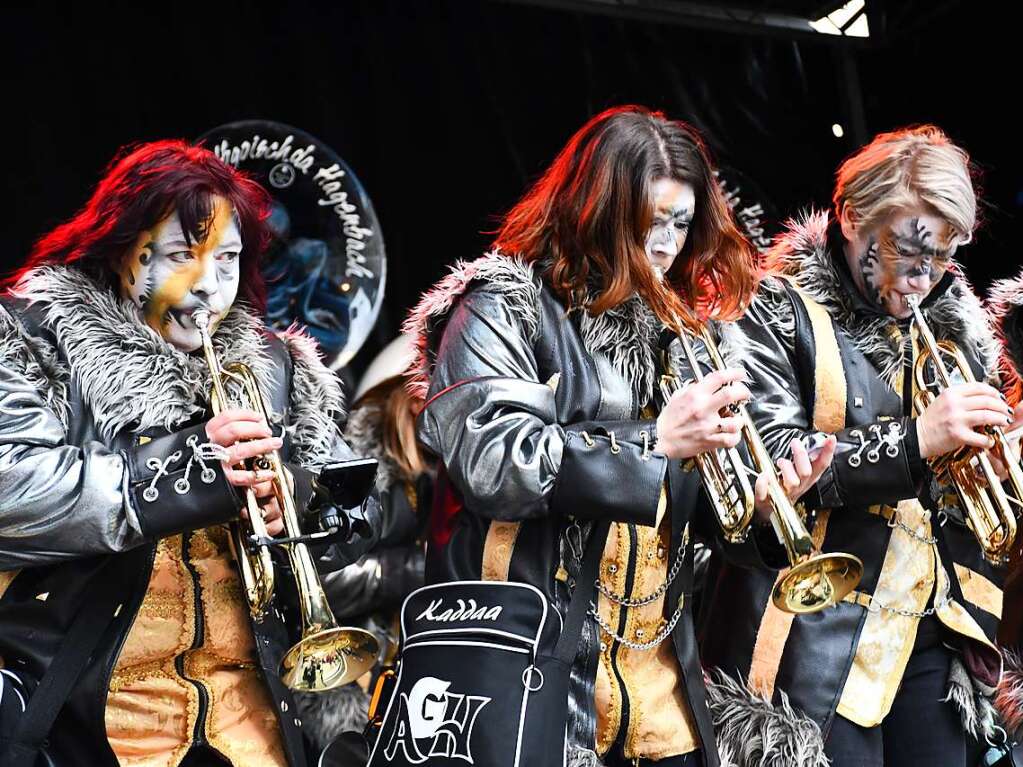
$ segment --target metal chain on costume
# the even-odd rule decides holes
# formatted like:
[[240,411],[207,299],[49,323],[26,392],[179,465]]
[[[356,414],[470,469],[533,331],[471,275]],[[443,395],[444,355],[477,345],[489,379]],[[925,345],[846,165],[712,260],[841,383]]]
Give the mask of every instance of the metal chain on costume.
[[890,606],[882,602],[872,595],[870,595],[870,605],[867,609],[871,611],[881,610],[905,617],[916,618],[924,618],[929,617],[950,604],[952,601],[950,585],[946,585],[944,592],[939,599],[936,600],[933,606],[922,611],[912,610]]
[[667,625],[650,641],[643,643],[635,642],[619,635],[599,616],[594,605],[591,603],[588,613],[602,630],[622,645],[631,649],[643,651],[651,649],[659,645],[671,634],[682,614],[684,607],[684,596]]
[[[654,638],[646,642],[636,642],[619,635],[599,614],[595,605],[591,602],[588,614],[605,633],[622,645],[632,650],[645,651],[658,646],[672,633],[684,610],[685,595],[682,595],[676,608],[669,621]],[[643,606],[651,603],[664,594],[679,572],[689,538],[689,525],[685,526],[679,550],[668,577],[656,591],[645,597],[632,599],[610,593],[597,578],[596,586],[600,593],[625,608]]]
[[666,579],[657,589],[645,597],[637,598],[631,598],[616,594],[606,587],[598,577],[595,582],[596,588],[600,593],[611,601],[623,607],[630,608],[642,607],[652,603],[664,595],[679,573],[684,558],[684,554],[689,538],[688,524],[684,532],[681,543]]
[[932,536],[927,536],[915,530],[907,525],[899,519],[897,513],[894,513],[889,522],[889,526],[895,528],[899,528],[916,540],[928,545],[933,546],[937,544],[937,538]]

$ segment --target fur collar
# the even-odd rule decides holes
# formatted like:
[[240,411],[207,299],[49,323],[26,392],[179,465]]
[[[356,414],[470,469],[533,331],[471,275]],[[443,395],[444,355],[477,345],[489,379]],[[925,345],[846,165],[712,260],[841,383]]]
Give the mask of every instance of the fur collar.
[[285,343],[293,364],[291,387],[289,398],[288,428],[292,438],[292,459],[307,468],[317,470],[335,458],[336,443],[342,438],[340,425],[346,414],[344,395],[338,377],[324,365],[319,348],[315,340],[295,325],[277,336]]
[[[451,272],[425,293],[403,324],[403,332],[412,333],[416,339],[416,355],[410,368],[410,392],[425,400],[429,386],[429,376],[435,361],[434,350],[445,320],[460,297],[475,283],[484,282],[489,290],[502,296],[512,313],[519,318],[530,343],[535,343],[540,333],[540,297],[542,268],[513,256],[493,251],[471,262],[459,261],[452,267]],[[642,299],[635,296],[624,303],[595,317],[580,310],[579,328],[584,348],[592,355],[599,353],[607,357],[613,367],[632,387],[640,408],[646,404],[652,395],[656,372],[654,348],[662,326]]]
[[[875,366],[886,383],[893,388],[907,355],[912,353],[910,336],[905,333],[896,333],[900,322],[894,318],[874,312],[850,292],[835,267],[828,246],[828,213],[811,211],[787,222],[787,229],[768,253],[765,262],[766,276],[784,276],[826,309],[839,326],[846,330],[857,347]],[[975,350],[989,381],[998,381],[998,345],[986,313],[980,301],[958,267],[954,267],[955,278],[948,289],[924,309],[926,317],[938,339],[951,339],[966,349]],[[772,302],[772,291],[775,303],[782,288],[769,278],[758,300]],[[771,310],[782,333],[792,335],[791,312],[779,316],[772,305]]]
[[1000,368],[1006,387],[1006,393],[1012,403],[1019,403],[1023,397],[1023,381],[1020,373],[1023,369],[1023,274],[1014,278],[997,281],[991,287],[987,305],[1003,349]]
[[[74,267],[43,266],[24,275],[11,292],[32,304],[42,304],[43,325],[56,336],[60,354],[65,360],[86,404],[93,416],[100,437],[107,441],[127,427],[137,434],[153,428],[171,429],[201,411],[209,388],[209,374],[201,358],[176,349],[145,324],[137,308]],[[259,318],[240,302],[223,318],[214,335],[214,345],[223,364],[245,361],[252,369],[264,393],[270,391],[272,368]]]
[[[135,305],[122,300],[89,276],[74,267],[43,266],[23,276],[11,293],[39,307],[43,325],[56,337],[57,349],[27,334],[15,320],[0,311],[0,360],[12,365],[42,392],[67,429],[70,409],[68,392],[73,379],[102,439],[108,443],[124,428],[138,434],[155,427],[170,430],[203,410],[210,388],[208,371],[202,357],[177,350],[144,323]],[[323,365],[314,341],[294,327],[279,335],[294,363],[288,417],[295,461],[312,468],[329,460],[340,431],[337,422],[344,414],[344,402],[338,379]],[[237,302],[218,326],[212,341],[222,363],[245,362],[252,370],[264,395],[274,390],[276,372],[263,322],[249,307]],[[271,414],[279,420],[284,414]]]

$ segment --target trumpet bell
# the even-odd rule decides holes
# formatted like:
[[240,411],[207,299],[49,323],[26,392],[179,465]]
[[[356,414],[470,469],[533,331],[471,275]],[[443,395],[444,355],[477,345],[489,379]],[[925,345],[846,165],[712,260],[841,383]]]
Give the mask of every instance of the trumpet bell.
[[286,653],[280,664],[279,674],[285,686],[294,691],[303,692],[325,692],[352,682],[371,669],[379,654],[379,643],[373,634],[361,628],[328,628],[305,636]]
[[812,556],[795,564],[777,581],[772,594],[772,603],[780,610],[796,614],[812,613],[837,604],[857,586],[863,574],[863,563],[858,557],[849,554],[829,552]]

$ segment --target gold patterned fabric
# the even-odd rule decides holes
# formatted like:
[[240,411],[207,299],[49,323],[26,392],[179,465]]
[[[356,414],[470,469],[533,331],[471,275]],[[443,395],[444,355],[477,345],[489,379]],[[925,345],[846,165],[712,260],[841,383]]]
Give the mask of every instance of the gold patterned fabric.
[[[176,767],[191,746],[198,725],[208,743],[237,767],[284,767],[286,762],[271,698],[259,675],[247,607],[229,549],[226,528],[214,527],[189,533],[187,564],[182,534],[159,541],[147,593],[118,658],[109,687],[105,717],[108,740],[121,765],[135,767]],[[205,712],[200,711],[200,687],[208,703]],[[203,626],[201,641],[196,643],[196,625]]]
[[[601,649],[596,680],[597,752],[604,755],[621,734],[625,758],[661,759],[694,751],[700,746],[696,725],[684,694],[684,682],[670,637],[651,650],[636,650],[619,644],[601,630]],[[629,525],[618,523],[612,525],[601,562],[600,577],[606,588],[616,594],[639,598],[655,592],[667,577],[670,536],[670,520],[666,519],[657,527],[635,526],[636,540],[634,548],[630,538]],[[602,619],[617,630],[623,609],[627,612],[622,636],[639,643],[652,640],[667,624],[666,612],[670,614],[675,609],[666,610],[664,596],[649,604],[638,608],[624,608],[599,594],[598,611]],[[633,549],[636,563],[632,589],[626,592],[628,566]],[[628,709],[627,722],[622,719],[626,701]]]
[[[872,509],[895,521],[873,598],[868,601],[868,614],[858,641],[852,666],[837,708],[839,714],[863,727],[874,727],[881,723],[891,708],[913,648],[920,618],[904,612],[917,613],[926,610],[931,602],[938,607],[935,616],[950,630],[995,649],[979,625],[958,602],[945,598],[949,591],[948,575],[943,566],[933,539],[931,516],[915,498],[900,501],[895,510],[876,507]],[[956,572],[965,598],[990,611],[1001,608],[1000,590],[987,580],[971,582],[965,575],[973,571],[956,566]],[[912,338],[914,358],[919,351],[915,331]],[[900,377],[896,390],[901,390],[903,383]]]

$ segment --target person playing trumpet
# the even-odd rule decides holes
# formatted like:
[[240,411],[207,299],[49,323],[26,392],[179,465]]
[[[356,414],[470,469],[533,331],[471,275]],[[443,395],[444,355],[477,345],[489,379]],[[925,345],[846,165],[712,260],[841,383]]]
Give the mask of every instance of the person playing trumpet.
[[[722,561],[713,577],[700,631],[703,662],[721,671],[711,693],[721,738],[744,765],[975,765],[975,751],[1001,743],[989,700],[1001,672],[1001,658],[993,641],[1002,608],[1001,567],[985,557],[953,488],[929,464],[962,448],[983,452],[995,444],[986,428],[1008,428],[1023,420],[996,390],[998,348],[983,308],[952,259],[975,231],[977,203],[967,154],[936,127],[924,126],[881,134],[840,165],[834,192],[835,221],[820,212],[794,220],[767,257],[765,278],[752,305],[727,342],[745,351],[744,364],[752,376],[750,410],[767,445],[777,453],[796,440],[812,446],[821,435],[835,435],[839,445],[833,462],[804,499],[815,541],[825,552],[839,550],[858,556],[865,566],[861,583],[837,608],[798,618],[780,613],[769,601],[776,573],[766,568],[739,568]],[[913,405],[920,388],[914,365],[925,346],[911,303],[917,301],[936,339],[957,344],[977,381],[954,380],[921,409]],[[1003,477],[1006,468],[995,455],[993,465]],[[935,380],[933,367],[927,367],[924,385]]]
[[[749,398],[741,368],[722,368],[677,389],[665,403],[658,400],[662,334],[680,331],[680,318],[737,316],[749,299],[754,285],[752,250],[733,225],[701,137],[689,126],[640,107],[618,107],[595,116],[579,129],[528,193],[504,216],[492,254],[457,267],[425,296],[405,326],[419,337],[418,388],[426,401],[417,426],[420,440],[440,461],[438,487],[451,486],[457,499],[443,543],[434,535],[427,556],[427,581],[506,580],[533,584],[564,612],[576,585],[585,546],[602,519],[613,522],[603,547],[596,608],[584,628],[570,676],[568,748],[570,764],[718,765],[718,757],[693,635],[691,588],[694,527],[716,524],[700,492],[700,476],[680,463],[704,452],[737,446],[741,420],[727,409]],[[800,480],[812,485],[827,459],[821,458]],[[683,380],[693,378],[685,363],[676,372]],[[671,357],[683,358],[675,338]]]
[[[116,158],[81,211],[39,240],[25,267],[10,281],[0,300],[0,652],[5,688],[1,752],[26,724],[9,705],[33,704],[33,692],[63,674],[75,677],[43,748],[55,767],[114,765],[165,767],[212,765],[301,767],[308,764],[292,699],[276,672],[298,616],[292,586],[279,574],[272,610],[252,620],[230,547],[225,523],[238,518],[245,489],[255,492],[270,536],[284,529],[272,475],[250,461],[271,451],[280,452],[299,508],[316,507],[303,532],[319,530],[339,512],[314,478],[326,463],[353,457],[337,426],[344,407],[338,381],[321,363],[314,342],[299,332],[269,333],[259,316],[264,297],[258,262],[267,237],[268,196],[259,186],[203,148],[162,140],[132,148]],[[228,403],[210,418],[210,377],[195,316],[201,310],[209,321],[213,347],[224,365],[239,361],[250,367],[271,413],[271,424],[253,408]],[[319,547],[318,566],[335,570],[356,558],[372,536]],[[95,647],[85,668],[62,668],[75,642]],[[363,521],[373,527],[375,500],[365,506]]]

